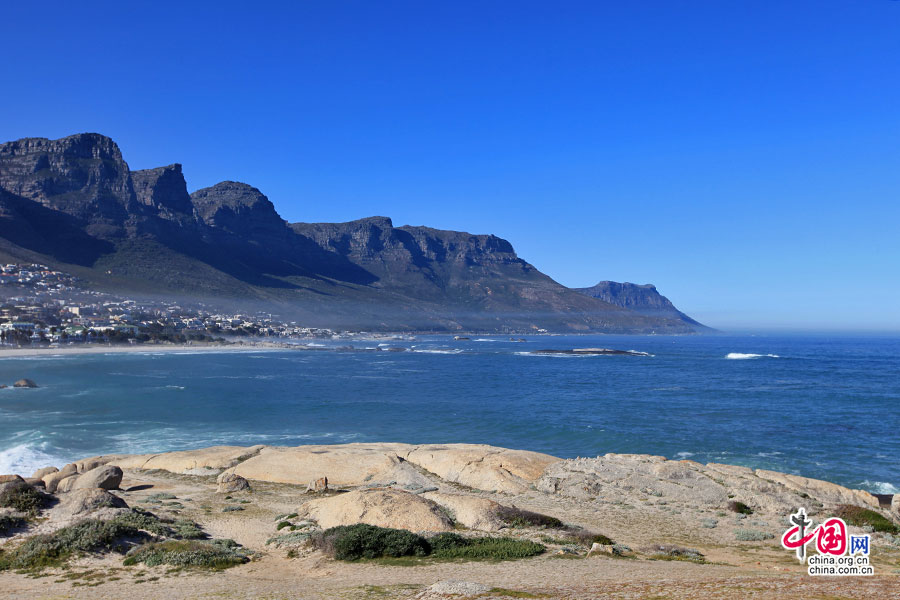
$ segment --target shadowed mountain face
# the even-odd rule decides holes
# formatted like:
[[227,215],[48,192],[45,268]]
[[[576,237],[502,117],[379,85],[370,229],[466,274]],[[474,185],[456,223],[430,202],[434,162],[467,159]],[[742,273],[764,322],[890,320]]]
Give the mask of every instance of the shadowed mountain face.
[[591,297],[560,285],[517,256],[510,243],[497,237],[409,226],[395,227],[387,217],[373,217],[345,223],[286,223],[261,191],[244,183],[226,181],[188,194],[180,164],[131,172],[114,141],[99,134],[80,134],[57,140],[30,138],[0,145],[0,260],[38,260],[75,273],[100,289],[221,301],[237,307],[268,306],[280,314],[300,318],[310,325],[389,330],[531,330],[682,333],[693,331],[697,324],[676,310],[654,314],[605,298]]
[[678,310],[669,299],[659,293],[653,284],[645,284],[621,283],[609,281],[602,281],[594,286],[586,288],[573,288],[577,291],[585,295],[652,317],[659,317],[680,320],[699,329],[709,329]]

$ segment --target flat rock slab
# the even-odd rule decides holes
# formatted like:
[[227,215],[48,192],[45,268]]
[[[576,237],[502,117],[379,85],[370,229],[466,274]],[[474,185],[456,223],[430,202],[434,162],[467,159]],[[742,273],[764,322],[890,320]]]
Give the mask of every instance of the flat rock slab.
[[401,529],[417,532],[436,532],[451,531],[454,525],[442,509],[434,502],[415,494],[391,489],[369,489],[356,491],[310,501],[303,505],[298,512],[302,517],[314,520],[324,529],[337,526],[361,523],[382,527]]

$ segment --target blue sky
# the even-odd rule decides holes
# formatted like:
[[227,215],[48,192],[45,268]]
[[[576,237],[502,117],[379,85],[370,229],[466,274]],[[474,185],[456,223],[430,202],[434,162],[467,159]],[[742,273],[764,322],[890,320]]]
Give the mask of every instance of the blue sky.
[[191,191],[230,178],[260,187],[289,221],[344,221],[380,213],[401,223],[495,234],[510,240],[521,256],[567,286],[587,286],[604,279],[654,283],[684,311],[714,326],[729,329],[900,330],[900,2],[893,0],[710,0],[644,2],[267,2],[17,3],[3,6],[0,30],[3,46],[0,138],[57,137],[84,131],[102,132],[118,141],[132,169],[181,162]]

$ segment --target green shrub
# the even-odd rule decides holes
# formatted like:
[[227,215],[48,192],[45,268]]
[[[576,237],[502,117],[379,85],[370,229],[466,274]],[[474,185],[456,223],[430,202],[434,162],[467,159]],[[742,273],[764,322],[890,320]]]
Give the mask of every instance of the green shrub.
[[727,503],[727,508],[731,511],[740,514],[746,515],[753,514],[753,509],[744,503],[737,501],[731,501]]
[[292,523],[288,521],[282,521],[277,524],[276,529],[280,531],[282,529],[286,527],[292,527]]
[[134,538],[140,536],[140,531],[135,527],[112,520],[106,521],[91,519],[61,529],[53,533],[34,536],[28,539],[15,550],[0,556],[0,570],[9,569],[40,569],[46,567],[61,565],[72,556],[84,552],[118,549],[120,538]]
[[204,531],[194,522],[187,519],[178,519],[171,525],[172,533],[175,537],[182,539],[202,539],[207,537]]
[[511,527],[528,527],[561,528],[565,525],[557,518],[526,510],[513,507],[502,506],[496,513],[499,519]]
[[266,545],[274,544],[275,546],[279,548],[286,545],[297,545],[305,543],[311,539],[312,535],[310,532],[292,532],[290,533],[270,538],[266,541]]
[[497,538],[492,537],[466,538],[453,534],[441,534],[441,539],[437,541],[439,547],[434,547],[435,537],[429,540],[433,548],[433,557],[440,558],[509,560],[531,557],[543,553],[546,549],[544,545],[528,540],[521,540],[507,537]]
[[47,496],[38,490],[24,482],[18,481],[6,485],[4,490],[0,494],[0,507],[5,508],[10,508],[17,511],[31,515],[36,515],[40,509],[44,507],[47,501]]
[[194,540],[167,540],[167,541],[148,543],[137,547],[129,552],[123,564],[129,566],[142,563],[148,566],[167,565],[179,567],[188,567],[221,570],[247,562],[249,558],[244,550],[231,540],[198,541]]
[[413,556],[427,556],[431,549],[426,539],[407,530],[385,528],[364,524],[334,527],[324,531],[316,537],[314,542],[317,548],[339,560],[357,560],[361,558],[370,558]]
[[569,543],[576,543],[581,545],[590,547],[594,542],[602,545],[612,545],[616,542],[602,534],[586,530],[576,530],[565,536]]
[[230,505],[225,507],[222,509],[222,513],[243,511],[244,509],[242,506]]
[[736,540],[741,541],[759,541],[771,539],[775,538],[774,534],[757,530],[747,529],[738,529],[734,531]]
[[847,524],[859,527],[871,527],[873,531],[892,534],[896,534],[900,533],[900,527],[892,521],[881,514],[875,511],[852,505],[839,505],[835,512],[835,516],[844,520]]

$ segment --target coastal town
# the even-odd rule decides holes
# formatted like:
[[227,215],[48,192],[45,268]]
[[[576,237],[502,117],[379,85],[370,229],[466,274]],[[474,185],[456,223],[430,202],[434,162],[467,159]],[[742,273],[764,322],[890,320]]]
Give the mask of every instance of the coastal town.
[[293,339],[332,338],[339,334],[333,330],[303,326],[295,322],[283,322],[271,313],[228,314],[199,302],[187,305],[172,301],[135,299],[88,289],[73,275],[39,264],[5,264],[0,267],[0,347],[49,347],[91,343],[117,344],[170,343],[226,343],[235,339],[264,338],[272,341]]

